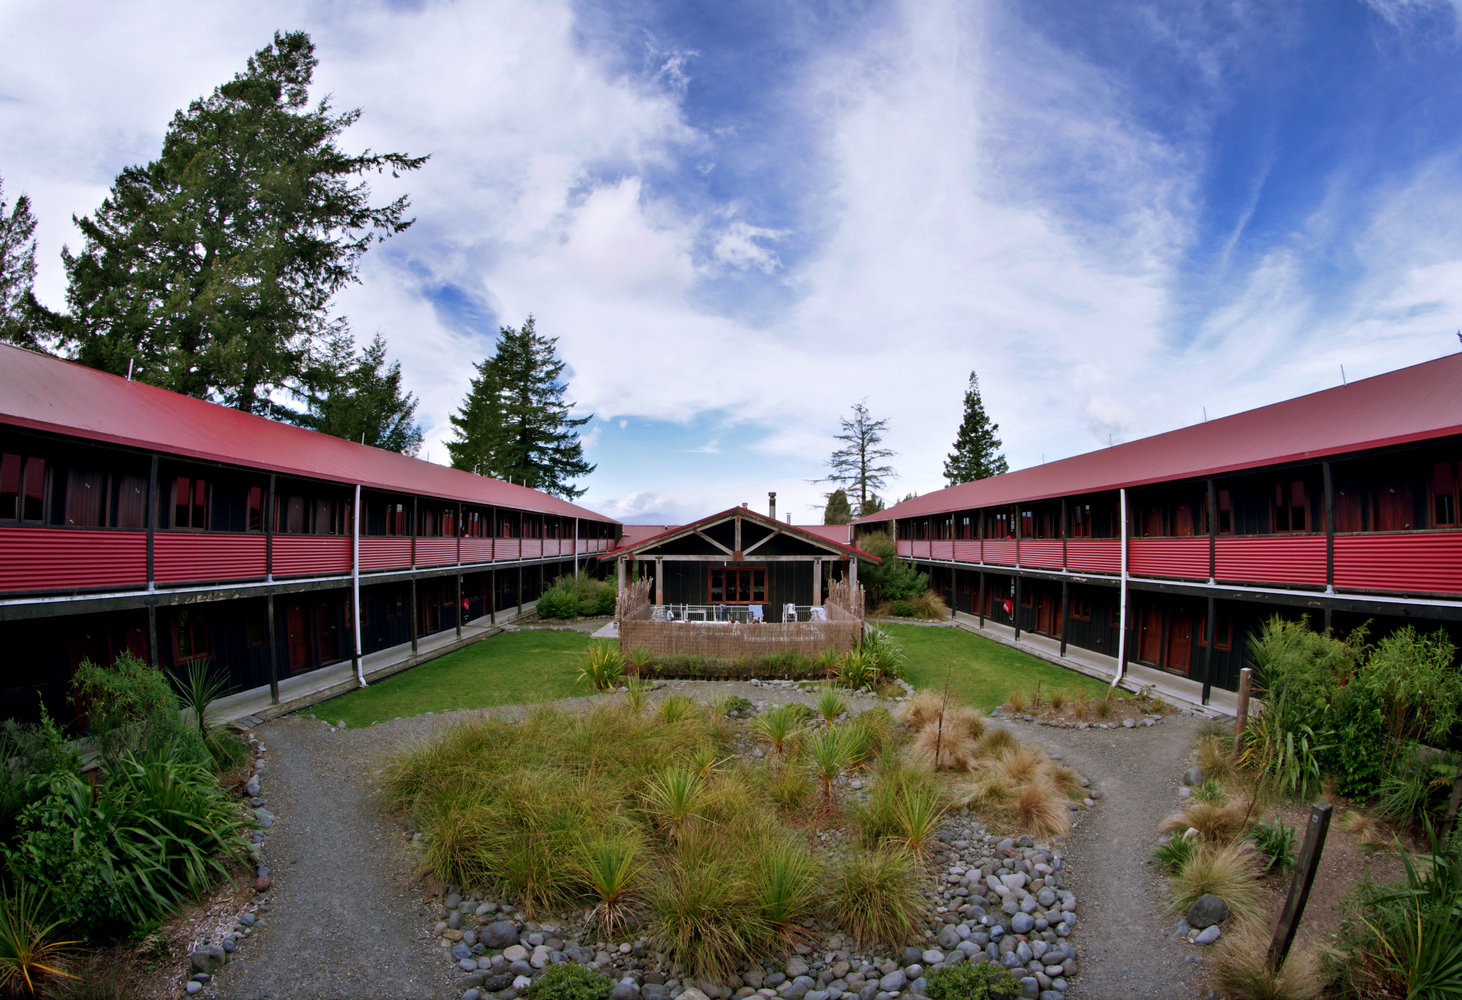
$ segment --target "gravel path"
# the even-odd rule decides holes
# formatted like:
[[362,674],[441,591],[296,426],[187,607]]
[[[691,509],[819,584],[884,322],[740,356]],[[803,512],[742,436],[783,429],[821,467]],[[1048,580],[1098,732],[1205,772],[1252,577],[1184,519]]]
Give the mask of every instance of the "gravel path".
[[320,721],[292,716],[260,726],[255,732],[267,748],[267,764],[261,776],[267,807],[276,818],[265,845],[265,863],[271,868],[273,904],[262,926],[245,942],[216,981],[211,995],[238,1000],[333,1000],[337,998],[442,998],[458,996],[450,970],[441,960],[428,937],[437,910],[428,907],[425,886],[413,880],[399,822],[386,815],[373,799],[369,780],[374,758],[383,746],[380,729],[333,732]]
[[[325,1000],[348,997],[453,998],[459,995],[451,967],[442,962],[427,934],[439,912],[423,884],[415,880],[398,823],[373,800],[370,777],[381,754],[436,727],[476,713],[446,713],[333,732],[322,721],[292,716],[263,725],[256,732],[269,751],[263,778],[268,808],[277,818],[264,850],[274,878],[274,903],[263,928],[244,944],[209,993],[227,1000]],[[1194,948],[1174,938],[1161,881],[1147,861],[1161,819],[1176,809],[1176,793],[1200,719],[1174,715],[1158,726],[1116,731],[1063,729],[1003,721],[1020,737],[1057,754],[1088,778],[1103,797],[1083,818],[1063,848],[1070,885],[1079,900],[1081,921],[1073,940],[1080,952],[1081,973],[1073,982],[1069,1000],[1123,1000],[1128,997],[1185,1000],[1204,996],[1202,965]],[[667,687],[698,699],[737,694],[756,700],[813,702],[814,696],[772,685],[673,682]],[[582,708],[594,699],[566,700],[564,708]],[[522,709],[499,709],[514,716]]]
[[1064,762],[1080,771],[1103,796],[1083,817],[1064,848],[1069,884],[1078,897],[1080,922],[1073,939],[1081,958],[1081,974],[1073,980],[1068,1000],[1120,1000],[1127,997],[1184,1000],[1207,995],[1198,949],[1174,937],[1175,918],[1168,913],[1162,880],[1147,862],[1162,819],[1177,809],[1177,792],[1201,718],[1176,715],[1153,727],[1130,730],[1063,729],[1005,721],[1018,737],[1060,755]]

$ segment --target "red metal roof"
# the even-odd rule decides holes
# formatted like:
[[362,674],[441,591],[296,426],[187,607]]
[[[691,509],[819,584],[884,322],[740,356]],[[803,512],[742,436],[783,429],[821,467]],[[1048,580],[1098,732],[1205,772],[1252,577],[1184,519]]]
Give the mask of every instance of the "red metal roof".
[[802,536],[807,540],[822,547],[842,550],[845,554],[868,561],[879,562],[878,558],[855,548],[846,542],[828,537],[808,527],[788,524],[745,507],[735,507],[681,526],[667,527],[625,525],[620,547],[599,555],[599,559],[609,559],[633,553],[676,536],[688,533],[736,515],[763,525]]
[[1123,444],[920,496],[858,521],[870,523],[1214,475],[1462,434],[1462,357],[1460,353],[1374,377]]
[[562,516],[614,523],[613,519],[544,493],[282,423],[109,374],[68,361],[0,343],[0,423],[278,473]]

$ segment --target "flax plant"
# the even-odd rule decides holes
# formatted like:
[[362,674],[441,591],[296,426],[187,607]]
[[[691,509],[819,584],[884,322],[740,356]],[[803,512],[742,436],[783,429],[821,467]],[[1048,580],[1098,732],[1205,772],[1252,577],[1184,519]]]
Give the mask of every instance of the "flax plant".
[[704,802],[705,784],[695,771],[683,766],[675,765],[665,769],[652,779],[645,789],[644,798],[646,809],[671,841],[679,841],[690,822],[698,818],[697,811]]
[[758,740],[771,746],[779,759],[785,758],[794,744],[800,729],[799,715],[791,704],[775,705],[753,720],[753,733]]
[[847,769],[849,756],[844,730],[836,726],[819,730],[806,741],[807,761],[810,768],[819,780],[824,808],[832,808],[836,802],[834,782]]
[[645,867],[639,838],[629,831],[619,831],[579,844],[580,879],[596,901],[592,916],[597,919],[601,940],[611,940],[618,929],[626,925],[642,883]]
[[830,727],[847,708],[847,703],[836,691],[831,685],[824,685],[820,688],[817,704],[817,712]]

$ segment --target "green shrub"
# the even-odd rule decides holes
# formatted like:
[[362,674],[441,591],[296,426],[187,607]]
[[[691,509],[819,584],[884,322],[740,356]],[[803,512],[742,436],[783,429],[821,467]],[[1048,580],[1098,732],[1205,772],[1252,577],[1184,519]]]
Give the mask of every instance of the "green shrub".
[[1326,771],[1334,776],[1337,790],[1342,794],[1355,799],[1369,799],[1390,771],[1389,734],[1384,722],[1380,702],[1367,690],[1355,683],[1342,688],[1335,702],[1331,720],[1333,737],[1322,755],[1322,762]]
[[1186,838],[1175,834],[1154,846],[1152,853],[1153,860],[1170,874],[1180,871],[1189,861],[1197,847],[1201,842],[1201,837]]
[[536,610],[539,617],[545,619],[569,619],[575,617],[579,610],[580,598],[571,591],[555,586],[544,593],[537,602]]
[[913,618],[917,616],[917,611],[914,605],[911,601],[905,599],[902,599],[891,602],[890,611],[893,616],[909,618]]
[[861,537],[858,544],[862,551],[880,558],[880,563],[859,563],[859,578],[865,590],[870,608],[884,602],[911,601],[927,590],[929,577],[927,573],[919,571],[913,564],[897,557],[896,544],[886,532],[875,532]]
[[1376,806],[1380,812],[1420,827],[1430,821],[1439,820],[1447,805],[1453,781],[1459,770],[1456,754],[1424,754],[1418,745],[1412,744],[1409,752],[1404,753],[1393,768],[1383,778],[1377,791]]
[[905,658],[903,651],[888,633],[875,629],[865,636],[861,649],[872,675],[871,683],[876,684],[899,679],[902,675]]
[[931,1000],[1016,1000],[1020,995],[1018,982],[1009,971],[982,961],[977,963],[966,962],[933,970],[927,976],[926,996]]
[[226,861],[247,854],[240,832],[244,824],[206,766],[182,759],[138,758],[128,752],[113,762],[105,783],[94,798],[92,786],[78,770],[62,769],[32,776],[35,795],[18,816],[13,839],[0,850],[10,878],[53,891],[57,915],[67,927],[89,938],[107,938],[169,911],[181,900],[200,892],[226,872]]
[[89,732],[104,760],[112,761],[129,752],[138,755],[154,752],[201,763],[211,763],[211,759],[200,733],[183,722],[178,695],[161,670],[128,652],[122,652],[110,667],[100,666],[88,660],[82,662],[72,680],[72,700],[89,725]]
[[569,619],[577,616],[592,617],[614,615],[617,592],[616,583],[595,579],[582,570],[575,575],[558,577],[538,601],[537,612],[540,618],[551,619]]
[[1381,706],[1383,717],[1392,736],[1398,742],[1417,740],[1440,744],[1462,717],[1462,672],[1453,665],[1454,648],[1444,629],[1425,636],[1406,626],[1380,640],[1367,658],[1359,677],[1359,683]]
[[745,713],[751,711],[752,707],[752,702],[745,698],[740,696],[731,696],[726,701],[726,710],[728,713],[733,712]]
[[601,974],[575,962],[565,962],[547,967],[529,986],[526,993],[528,1000],[608,1000],[614,986],[613,981]]

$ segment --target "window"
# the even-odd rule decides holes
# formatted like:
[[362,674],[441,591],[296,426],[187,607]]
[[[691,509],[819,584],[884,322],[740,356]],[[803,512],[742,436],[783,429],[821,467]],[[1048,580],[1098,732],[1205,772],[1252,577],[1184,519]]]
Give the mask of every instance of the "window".
[[745,604],[754,603],[764,603],[766,599],[766,570],[759,568],[718,568],[709,570],[709,603]]
[[[1225,616],[1216,616],[1215,627],[1215,641],[1214,646],[1215,650],[1227,651],[1232,649],[1232,624]],[[1207,646],[1207,616],[1200,616],[1198,642],[1200,646]]]
[[1024,588],[1021,593],[1021,597],[1020,604],[1022,608],[1034,607],[1034,594],[1030,588]]
[[1458,494],[1456,469],[1452,461],[1434,463],[1432,477],[1434,525],[1438,527],[1456,526],[1458,522]]
[[23,461],[19,454],[5,453],[0,455],[0,520],[11,521],[19,519],[19,501],[21,490],[21,477]]
[[1091,509],[1090,504],[1075,504],[1070,509],[1070,525],[1069,530],[1071,538],[1084,538],[1091,537],[1091,519],[1090,515]]
[[174,481],[172,495],[172,520],[169,527],[175,528],[201,530],[206,529],[206,518],[208,487],[207,481],[201,478],[185,476],[179,476]]
[[1217,494],[1218,520],[1218,534],[1233,534],[1233,521],[1232,498],[1229,489],[1218,489]]
[[972,540],[974,537],[973,520],[970,515],[963,515],[960,517],[959,534],[959,540]]
[[1072,596],[1070,599],[1070,616],[1072,620],[1090,621],[1092,612],[1090,601],[1087,598]]
[[173,624],[173,651],[175,664],[179,664],[204,659],[210,655],[209,636],[204,622],[195,614],[186,611],[178,612]]
[[1302,532],[1307,530],[1307,504],[1305,483],[1301,480],[1295,480],[1287,483],[1282,482],[1275,485],[1273,515],[1273,531],[1278,532]]

